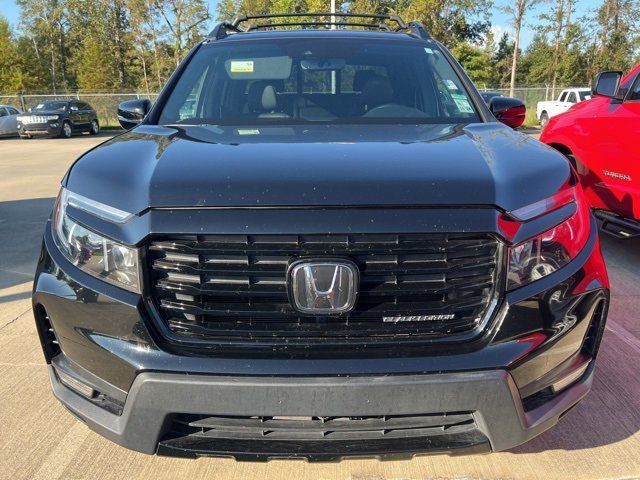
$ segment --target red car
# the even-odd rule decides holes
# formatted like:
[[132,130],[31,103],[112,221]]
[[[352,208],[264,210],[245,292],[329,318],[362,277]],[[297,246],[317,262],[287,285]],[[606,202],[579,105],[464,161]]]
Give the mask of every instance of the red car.
[[604,231],[620,238],[640,236],[640,150],[638,142],[640,138],[640,65],[636,65],[623,79],[622,72],[603,72],[599,74],[594,85],[594,98],[577,104],[565,113],[551,119],[541,135],[541,141],[564,153],[576,168],[589,201],[596,214],[603,222]]

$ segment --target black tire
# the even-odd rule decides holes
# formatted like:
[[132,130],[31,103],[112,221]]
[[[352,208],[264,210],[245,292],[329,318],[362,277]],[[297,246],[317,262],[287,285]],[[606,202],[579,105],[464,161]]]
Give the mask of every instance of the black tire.
[[549,121],[549,117],[546,111],[544,112],[542,112],[540,118],[540,124],[542,128],[545,128]]
[[63,138],[70,138],[72,135],[72,129],[70,124],[68,121],[64,121],[60,131],[60,137]]
[[100,128],[97,119],[93,119],[90,126],[89,133],[92,135],[97,135],[99,132]]

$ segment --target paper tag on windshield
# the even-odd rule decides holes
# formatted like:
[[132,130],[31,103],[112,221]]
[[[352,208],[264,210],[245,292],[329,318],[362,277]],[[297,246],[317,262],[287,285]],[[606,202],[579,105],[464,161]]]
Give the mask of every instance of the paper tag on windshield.
[[231,73],[254,73],[254,61],[231,61],[230,70]]
[[474,111],[468,100],[465,95],[457,94],[452,94],[451,96],[455,103],[458,109],[462,113],[474,113]]
[[240,135],[259,135],[260,133],[261,132],[257,129],[238,129],[237,132]]
[[449,90],[458,90],[458,88],[454,82],[452,80],[448,79],[446,81],[445,79],[445,84],[446,84]]

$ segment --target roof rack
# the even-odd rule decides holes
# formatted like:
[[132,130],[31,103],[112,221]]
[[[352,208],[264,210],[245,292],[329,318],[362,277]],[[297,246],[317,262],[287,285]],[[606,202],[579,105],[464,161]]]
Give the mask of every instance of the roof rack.
[[[391,32],[408,32],[412,35],[425,39],[431,38],[423,25],[417,22],[406,23],[399,15],[391,14],[366,14],[337,12],[333,13],[318,13],[291,13],[269,14],[250,14],[238,16],[232,23],[226,22],[219,23],[209,35],[209,39],[221,39],[232,33],[239,33],[271,28],[296,26],[303,27],[347,27],[351,26],[376,29]],[[264,20],[290,18],[303,18],[329,17],[329,21],[321,21],[317,20],[307,21],[250,23],[242,28],[242,24],[254,20]],[[393,29],[388,22],[397,24]],[[360,21],[349,21],[354,18]]]

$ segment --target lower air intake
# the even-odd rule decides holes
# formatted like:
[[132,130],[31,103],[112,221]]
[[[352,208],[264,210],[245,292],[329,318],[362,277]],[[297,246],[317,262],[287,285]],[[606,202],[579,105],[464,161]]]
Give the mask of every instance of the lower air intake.
[[249,460],[260,460],[282,457],[300,457],[312,460],[332,460],[347,456],[378,456],[397,455],[412,456],[419,453],[465,450],[487,451],[489,447],[487,439],[477,428],[470,411],[444,414],[433,414],[345,417],[227,416],[175,415],[169,431],[161,443],[159,453],[182,455],[224,455]]

